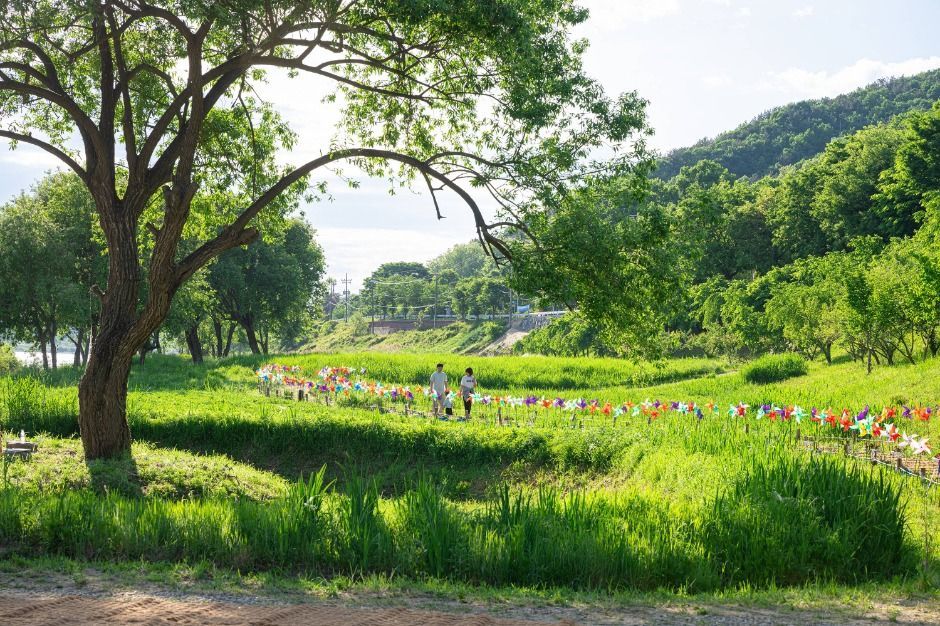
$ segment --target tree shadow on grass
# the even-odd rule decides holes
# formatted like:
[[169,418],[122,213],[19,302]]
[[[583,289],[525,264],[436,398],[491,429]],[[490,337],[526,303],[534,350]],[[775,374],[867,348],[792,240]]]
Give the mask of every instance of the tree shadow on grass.
[[86,460],[86,465],[88,469],[92,488],[99,493],[117,493],[124,496],[133,497],[140,497],[144,496],[137,465],[132,453],[128,452],[120,457],[111,459]]

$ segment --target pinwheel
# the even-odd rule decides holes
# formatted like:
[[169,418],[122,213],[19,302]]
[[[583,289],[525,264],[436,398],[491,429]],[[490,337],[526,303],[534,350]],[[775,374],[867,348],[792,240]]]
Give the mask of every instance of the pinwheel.
[[792,406],[791,414],[795,422],[799,424],[806,415],[805,411],[796,404],[793,408]]
[[922,439],[916,440],[912,444],[911,449],[912,453],[916,455],[921,454],[929,454],[932,452],[931,448],[926,443],[930,440],[926,437]]

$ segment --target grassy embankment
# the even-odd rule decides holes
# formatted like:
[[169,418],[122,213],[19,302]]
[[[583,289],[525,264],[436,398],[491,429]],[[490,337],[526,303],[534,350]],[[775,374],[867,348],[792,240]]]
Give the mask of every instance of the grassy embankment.
[[474,354],[480,352],[505,333],[506,324],[493,321],[457,322],[435,329],[402,331],[383,335],[368,333],[368,323],[361,321],[357,323],[335,320],[322,322],[314,329],[308,342],[299,348],[300,352],[372,351],[383,352],[403,352],[412,353],[441,352],[463,354]]
[[[936,536],[937,498],[911,480],[839,459],[811,459],[792,444],[792,426],[753,421],[748,432],[726,417],[696,421],[673,416],[648,424],[636,420],[579,429],[446,423],[262,397],[252,386],[252,358],[194,368],[176,359],[157,359],[133,372],[130,398],[131,428],[138,440],[133,459],[84,466],[76,442],[60,440],[75,435],[75,392],[67,371],[45,380],[0,381],[0,410],[7,429],[50,433],[33,462],[8,466],[0,501],[0,544],[7,555],[53,555],[121,561],[133,559],[191,563],[205,561],[246,571],[282,570],[333,575],[392,572],[476,583],[602,588],[709,590],[832,581],[851,583],[916,577],[925,556],[935,572],[937,564],[923,549],[925,536]],[[854,407],[912,401],[937,402],[940,361],[877,370],[869,377],[856,364],[814,365],[809,374],[771,385],[754,385],[712,361],[675,361],[658,368],[597,359],[504,358],[471,360],[490,392],[505,387],[617,400],[654,398],[755,404],[767,401]],[[401,383],[420,383],[437,356],[350,354],[276,358],[314,370],[325,364],[367,367],[371,376]],[[310,476],[325,464],[322,479]]]

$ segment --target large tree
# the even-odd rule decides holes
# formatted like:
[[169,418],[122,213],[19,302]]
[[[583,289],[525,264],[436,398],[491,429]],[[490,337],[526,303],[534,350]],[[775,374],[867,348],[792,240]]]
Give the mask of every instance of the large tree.
[[[10,0],[0,13],[0,137],[41,148],[59,158],[80,177],[92,196],[108,248],[108,281],[101,289],[100,325],[79,390],[81,436],[87,458],[112,456],[129,450],[131,436],[126,419],[126,385],[133,354],[165,319],[173,297],[184,281],[222,252],[254,241],[264,220],[290,208],[281,198],[320,169],[350,160],[371,175],[419,182],[430,190],[437,211],[440,191],[454,192],[472,211],[481,243],[498,256],[543,254],[539,230],[551,230],[551,218],[531,220],[560,200],[589,173],[595,176],[623,175],[645,160],[645,105],[634,93],[609,100],[581,68],[584,43],[570,38],[570,28],[584,20],[587,12],[564,0]],[[342,109],[341,132],[318,157],[295,168],[225,167],[265,151],[251,140],[270,112],[256,97],[264,93],[263,72],[272,68],[335,85],[335,101]],[[593,294],[592,285],[554,252],[546,258],[571,275],[563,278],[570,296]],[[204,239],[194,249],[179,246],[185,228],[196,222]],[[480,209],[478,195],[485,193],[495,201],[494,217]],[[526,237],[506,245],[507,229],[519,228]],[[152,237],[143,255],[138,236],[143,229]],[[192,203],[198,191],[218,201]],[[310,117],[320,115],[320,106],[310,102]],[[233,128],[242,134],[218,139]],[[225,150],[245,149],[224,159]]]

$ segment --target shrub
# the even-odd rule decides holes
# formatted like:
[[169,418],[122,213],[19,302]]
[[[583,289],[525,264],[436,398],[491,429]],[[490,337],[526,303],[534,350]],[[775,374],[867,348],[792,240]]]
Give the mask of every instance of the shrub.
[[742,373],[746,381],[757,384],[764,384],[782,381],[797,376],[805,375],[808,371],[808,365],[806,359],[799,355],[791,353],[766,355],[757,359],[745,367]]
[[19,364],[11,347],[6,344],[0,344],[0,375],[11,373],[17,369]]

